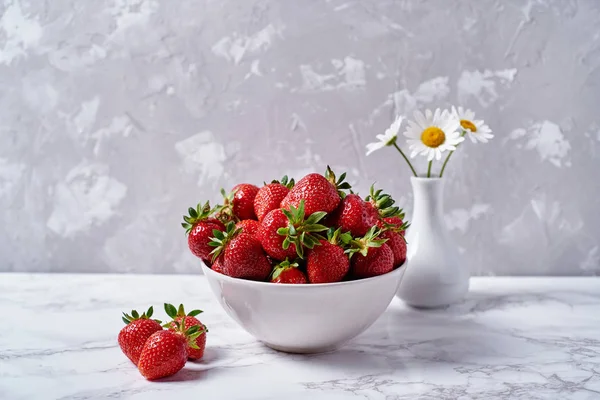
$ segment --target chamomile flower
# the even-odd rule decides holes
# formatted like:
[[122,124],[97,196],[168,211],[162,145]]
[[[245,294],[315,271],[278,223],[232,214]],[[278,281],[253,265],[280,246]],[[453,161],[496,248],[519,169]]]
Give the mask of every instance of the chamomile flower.
[[376,151],[384,147],[393,145],[396,141],[398,135],[403,121],[403,116],[397,116],[395,120],[385,132],[386,133],[377,135],[376,134],[376,138],[380,141],[367,144],[367,150],[366,154],[367,156]]
[[464,139],[457,130],[461,124],[457,118],[447,110],[442,111],[438,108],[433,112],[430,110],[426,110],[424,115],[421,111],[415,111],[414,116],[414,121],[409,120],[407,128],[404,133],[407,139],[411,153],[411,158],[420,155],[426,156],[428,161],[435,159],[440,160],[443,152],[456,150],[456,146]]
[[457,110],[453,105],[452,110],[452,114],[458,119],[463,130],[466,131],[470,139],[474,143],[478,142],[486,143],[495,136],[490,133],[492,132],[488,125],[485,124],[483,120],[475,120],[475,113],[470,110],[459,106]]

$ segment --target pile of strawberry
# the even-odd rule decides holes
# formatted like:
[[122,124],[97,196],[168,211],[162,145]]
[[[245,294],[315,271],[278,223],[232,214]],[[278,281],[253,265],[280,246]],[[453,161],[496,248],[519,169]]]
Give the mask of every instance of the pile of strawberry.
[[153,306],[141,315],[134,310],[129,314],[124,313],[122,318],[126,325],[120,332],[118,336],[118,342],[122,351],[138,368],[141,374],[148,380],[153,380],[173,375],[183,368],[187,360],[198,360],[203,357],[206,343],[206,336],[207,328],[196,317],[202,310],[194,310],[186,314],[182,304],[176,309],[172,304],[164,304],[165,312],[173,319],[162,326],[159,320],[151,319],[153,312]]
[[338,179],[328,166],[325,175],[314,173],[308,174],[296,183],[286,177],[260,187],[245,183],[235,186],[229,195],[222,189],[223,203],[212,208],[208,202],[189,209],[182,225],[187,231],[189,249],[215,271],[235,278],[282,283],[329,283],[371,277],[387,273],[402,265],[406,258],[406,245],[404,233],[408,225],[403,221],[404,215],[391,196],[373,188],[365,199],[352,191],[343,174]]

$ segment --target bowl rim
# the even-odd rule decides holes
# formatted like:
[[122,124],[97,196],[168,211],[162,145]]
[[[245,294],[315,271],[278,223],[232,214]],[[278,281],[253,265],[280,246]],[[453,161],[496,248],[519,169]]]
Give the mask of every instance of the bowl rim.
[[276,283],[237,278],[231,277],[227,275],[214,271],[201,260],[201,264],[204,275],[211,275],[227,281],[250,285],[263,286],[275,288],[277,287],[284,288],[294,288],[294,290],[307,290],[307,288],[316,287],[334,287],[358,285],[367,282],[374,282],[374,281],[387,279],[399,274],[403,274],[408,262],[406,260],[402,265],[387,273],[373,277],[354,280],[329,283],[316,283],[300,284],[280,283]]

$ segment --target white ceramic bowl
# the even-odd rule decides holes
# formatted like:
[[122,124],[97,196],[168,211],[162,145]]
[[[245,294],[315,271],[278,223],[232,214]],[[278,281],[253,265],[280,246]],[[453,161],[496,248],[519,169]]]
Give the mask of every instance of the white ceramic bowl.
[[226,312],[249,333],[266,345],[276,350],[294,353],[316,353],[328,351],[338,348],[370,327],[385,310],[395,295],[406,267],[406,263],[390,273],[371,278],[337,283],[296,285],[292,284],[278,284],[233,278],[213,271],[204,264],[202,268],[213,292]]

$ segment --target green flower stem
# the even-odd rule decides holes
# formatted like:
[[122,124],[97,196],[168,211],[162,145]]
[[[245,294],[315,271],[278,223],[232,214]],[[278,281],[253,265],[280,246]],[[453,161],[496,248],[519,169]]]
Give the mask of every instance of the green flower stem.
[[455,151],[451,151],[447,156],[442,166],[440,173],[440,178],[442,177],[446,166],[451,156],[454,152]]
[[427,176],[428,178],[431,177],[431,173],[432,163],[434,161],[429,161],[428,165]]
[[[454,152],[456,150],[449,152],[442,166],[440,173],[440,178],[442,177],[446,166],[450,158]],[[467,132],[464,129],[460,137],[464,137]],[[460,145],[460,144],[461,143],[457,144],[456,149]]]
[[395,147],[405,160],[409,166],[414,176],[417,177],[417,174],[414,168],[407,157],[404,153],[398,146],[395,141],[392,143],[394,147]]

